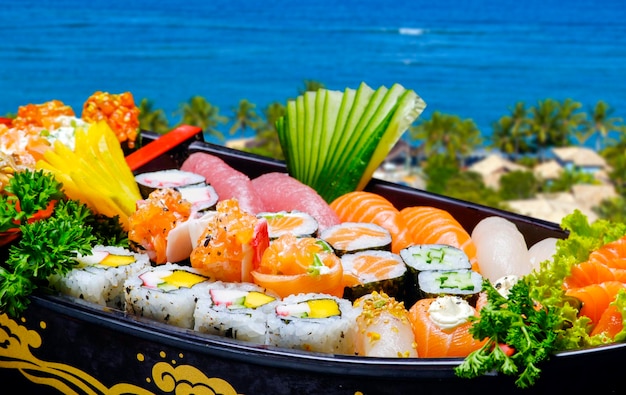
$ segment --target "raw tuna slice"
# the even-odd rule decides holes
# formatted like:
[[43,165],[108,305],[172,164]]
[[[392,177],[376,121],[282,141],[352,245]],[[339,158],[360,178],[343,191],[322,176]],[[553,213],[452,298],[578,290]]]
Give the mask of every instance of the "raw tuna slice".
[[255,215],[266,210],[258,193],[253,186],[249,177],[231,167],[218,157],[210,154],[197,152],[190,155],[181,166],[181,170],[187,171],[202,175],[206,178],[206,182],[213,186],[220,200],[236,198],[241,209]]
[[284,211],[291,211],[296,210],[308,213],[318,221],[319,232],[326,228],[340,223],[338,216],[326,201],[312,188],[285,173],[275,172],[264,174],[252,180],[252,184],[261,198],[267,211],[273,212]]

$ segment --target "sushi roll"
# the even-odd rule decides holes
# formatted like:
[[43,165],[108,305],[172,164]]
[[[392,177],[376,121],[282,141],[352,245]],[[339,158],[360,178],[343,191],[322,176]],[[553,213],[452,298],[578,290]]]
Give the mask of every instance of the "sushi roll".
[[192,172],[175,169],[168,169],[159,171],[139,173],[135,176],[135,180],[138,184],[141,195],[145,200],[149,195],[150,193],[157,189],[168,188],[179,188],[191,186],[198,186],[205,185],[206,181],[204,176]]
[[408,313],[403,302],[398,301],[382,292],[373,292],[355,301],[354,306],[363,309],[356,320],[355,333],[355,354],[361,356],[399,358],[413,358],[418,357],[416,341]]
[[404,297],[406,266],[400,255],[394,253],[390,251],[369,250],[350,254],[344,254],[341,258],[343,270],[343,279],[345,286],[343,297],[349,300],[354,301],[360,297],[375,291],[383,291],[388,295],[402,300]]
[[135,253],[127,249],[121,247],[97,245],[93,249],[91,255],[77,255],[77,266],[64,275],[54,274],[48,278],[51,287],[61,293],[104,306],[124,310],[124,283],[126,279],[133,276],[150,265],[149,259],[146,254]]
[[201,296],[196,305],[194,313],[194,330],[204,333],[213,334],[235,339],[253,342],[259,344],[266,344],[266,325],[268,316],[279,299],[276,295],[254,284],[248,283],[229,283],[217,282],[209,289],[208,294]]
[[360,310],[353,307],[350,301],[325,294],[312,293],[287,296],[276,305],[268,319],[268,345],[292,349],[297,349],[315,352],[341,354],[354,354],[354,326]]
[[317,235],[318,227],[318,223],[312,215],[301,211],[294,211],[266,212],[257,214],[257,217],[266,219],[268,223],[268,230],[270,239],[273,240],[278,238],[284,234],[289,233],[294,235],[297,237],[314,237]]
[[418,284],[422,298],[429,298],[446,295],[458,296],[475,303],[482,288],[483,277],[477,272],[470,269],[463,269],[459,270],[437,270],[420,272],[418,276]]
[[390,232],[381,226],[375,224],[362,222],[345,222],[325,229],[321,232],[320,237],[331,245],[339,257],[344,254],[367,250],[390,250],[392,239]]
[[421,296],[418,280],[419,272],[436,270],[440,271],[451,270],[467,270],[472,268],[471,263],[466,253],[460,248],[444,244],[420,244],[401,249],[400,254],[407,267],[405,302],[406,306],[412,306]]
[[209,210],[214,210],[219,199],[218,195],[213,187],[210,185],[199,184],[180,188],[177,188],[181,194],[182,198],[191,203],[191,209],[195,216],[200,216],[205,212]]
[[125,290],[126,312],[137,316],[149,318],[161,322],[189,329],[194,329],[194,314],[196,303],[200,296],[207,293],[212,281],[200,271],[189,267],[175,264],[168,263],[163,265],[148,268],[127,280],[124,285]]

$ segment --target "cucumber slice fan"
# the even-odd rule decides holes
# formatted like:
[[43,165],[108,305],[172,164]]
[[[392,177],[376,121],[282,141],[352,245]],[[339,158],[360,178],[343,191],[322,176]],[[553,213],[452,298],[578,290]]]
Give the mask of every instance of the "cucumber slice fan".
[[323,89],[313,92],[307,92],[297,98],[288,101],[286,114],[276,122],[277,132],[289,174],[314,189],[329,203],[341,195],[352,191],[364,189],[374,173],[403,134],[424,110],[426,103],[412,90],[406,89],[398,83],[388,88],[382,86],[375,90],[363,83],[356,89],[348,88],[342,91]]

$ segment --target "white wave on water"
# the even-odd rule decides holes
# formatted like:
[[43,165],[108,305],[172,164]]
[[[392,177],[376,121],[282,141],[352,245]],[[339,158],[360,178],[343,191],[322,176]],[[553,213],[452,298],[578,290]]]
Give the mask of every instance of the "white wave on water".
[[425,29],[419,28],[402,27],[398,29],[399,34],[404,35],[412,35],[416,36],[421,35],[425,33]]

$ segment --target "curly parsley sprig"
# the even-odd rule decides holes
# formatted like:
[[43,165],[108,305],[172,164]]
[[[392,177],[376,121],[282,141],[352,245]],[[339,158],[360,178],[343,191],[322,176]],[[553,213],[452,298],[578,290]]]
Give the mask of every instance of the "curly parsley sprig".
[[[469,330],[476,339],[487,339],[486,343],[479,349],[471,353],[455,370],[459,377],[470,378],[477,377],[494,370],[507,375],[517,375],[516,385],[521,388],[533,386],[540,374],[539,363],[548,359],[555,350],[558,329],[562,323],[560,316],[552,307],[538,307],[531,297],[528,284],[522,279],[511,288],[508,298],[503,297],[486,279],[483,284],[483,289],[487,294],[488,303],[480,310],[480,316]],[[505,344],[514,350],[509,356],[499,345]]]

